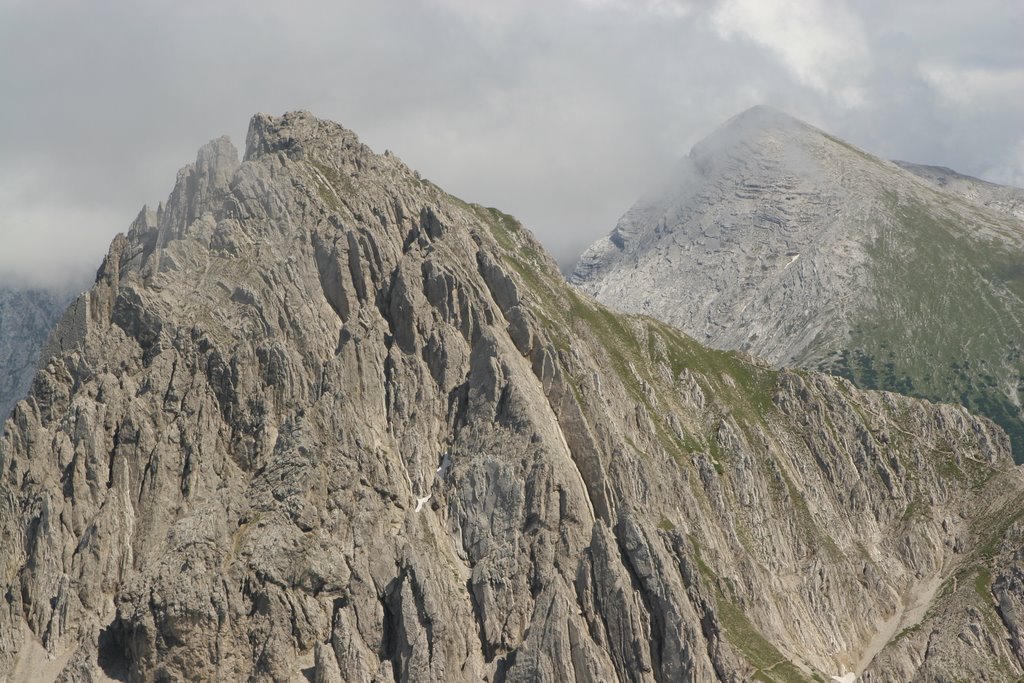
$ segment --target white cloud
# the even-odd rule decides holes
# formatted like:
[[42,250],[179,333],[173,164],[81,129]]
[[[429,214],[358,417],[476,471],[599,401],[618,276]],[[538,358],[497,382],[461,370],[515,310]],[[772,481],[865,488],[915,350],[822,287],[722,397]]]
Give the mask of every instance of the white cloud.
[[[52,175],[43,169],[22,167],[16,172],[0,172],[0,235],[2,242],[0,253],[0,285],[12,283],[36,287],[64,287],[70,285],[84,285],[101,261],[109,241],[117,232],[127,229],[129,221],[115,210],[99,205],[87,206],[70,202],[54,184]],[[97,234],[104,235],[106,239],[96,239]]]
[[980,107],[990,105],[993,99],[1001,100],[1011,96],[1020,104],[1024,104],[1024,67],[1008,68],[959,67],[954,65],[931,63],[921,65],[921,72],[926,81],[931,85],[947,100],[957,105],[967,107]]
[[403,2],[226,0],[218,3],[0,0],[0,81],[5,85],[0,134],[0,283],[17,276],[57,277],[68,265],[94,271],[112,234],[127,227],[141,204],[165,198],[177,168],[191,160],[201,143],[227,132],[240,144],[250,114],[304,108],[352,128],[377,150],[390,148],[428,177],[464,198],[497,206],[518,215],[565,265],[612,226],[628,205],[697,140],[734,114],[756,103],[773,105],[877,153],[1008,182],[1024,168],[1017,141],[1024,138],[1020,76],[1024,53],[1017,48],[1024,4],[1017,0],[919,3],[865,0],[409,0]]
[[581,5],[601,9],[611,9],[644,13],[666,18],[679,19],[690,16],[694,10],[691,3],[678,0],[574,0]]
[[984,172],[985,178],[995,182],[1020,188],[1024,188],[1024,137],[1008,148],[1002,159],[996,164]]
[[726,39],[741,35],[773,52],[801,83],[823,93],[834,95],[847,105],[855,106],[861,103],[863,96],[861,80],[866,72],[869,52],[862,22],[837,0],[789,0],[781,2],[767,2],[763,0],[723,0],[713,12],[712,21],[719,34]]

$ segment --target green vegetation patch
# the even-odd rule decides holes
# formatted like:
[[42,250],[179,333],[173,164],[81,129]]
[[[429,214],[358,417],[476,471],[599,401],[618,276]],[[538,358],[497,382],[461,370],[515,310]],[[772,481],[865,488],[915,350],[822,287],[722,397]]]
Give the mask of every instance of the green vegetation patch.
[[[700,543],[689,533],[687,537],[693,550],[693,558],[700,573],[708,583],[714,587],[717,616],[729,642],[738,649],[755,669],[752,680],[762,681],[766,683],[806,683],[810,680],[806,674],[788,659],[769,641],[760,632],[747,617],[741,608],[724,593],[721,587],[722,582],[718,576],[707,564],[702,557]],[[729,589],[733,588],[730,582]]]
[[768,683],[806,683],[810,679],[761,634],[737,605],[719,597],[717,603],[719,620],[730,642],[739,649],[756,670],[751,679]]
[[674,378],[687,369],[698,373],[714,383],[711,389],[728,405],[739,423],[764,421],[767,416],[777,411],[773,401],[778,382],[778,372],[770,368],[749,362],[735,352],[712,349],[703,346],[679,331],[659,321],[648,319],[650,335],[658,335],[667,353],[666,358],[659,355],[654,344],[648,344],[652,360],[666,362]]
[[[340,211],[342,206],[338,196],[352,196],[355,192],[355,188],[351,179],[336,168],[332,166],[311,160],[307,162],[323,177],[314,177],[313,182],[319,196],[324,203],[336,211]],[[328,186],[323,185],[325,179]]]
[[981,566],[977,571],[974,577],[974,588],[977,594],[982,601],[984,605],[988,605],[994,600],[991,592],[992,578],[990,569],[985,566]]
[[875,240],[867,245],[878,306],[852,327],[849,346],[821,369],[847,378],[862,388],[889,390],[934,401],[958,403],[997,422],[1009,435],[1016,461],[1024,463],[1024,423],[1019,406],[1024,400],[1018,381],[1024,374],[1024,257],[1000,242],[970,236],[987,228],[980,218],[969,216],[943,216],[914,198],[888,193],[886,205],[877,220]]

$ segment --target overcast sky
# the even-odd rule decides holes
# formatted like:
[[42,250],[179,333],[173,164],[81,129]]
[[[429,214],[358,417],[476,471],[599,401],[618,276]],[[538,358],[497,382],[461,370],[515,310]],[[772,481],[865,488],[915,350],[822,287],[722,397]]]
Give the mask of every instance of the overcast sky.
[[630,204],[694,143],[732,115],[758,102],[773,105],[882,156],[942,165],[998,182],[1024,185],[1024,3],[1020,0],[788,0],[539,0],[213,1],[0,0],[0,283],[57,283],[96,269],[112,235],[126,229],[140,207],[166,198],[178,168],[193,160],[198,146],[226,132],[240,148],[252,113],[306,109],[353,129],[378,152],[390,148],[424,176],[464,199],[502,208],[522,218],[564,265],[611,228]]

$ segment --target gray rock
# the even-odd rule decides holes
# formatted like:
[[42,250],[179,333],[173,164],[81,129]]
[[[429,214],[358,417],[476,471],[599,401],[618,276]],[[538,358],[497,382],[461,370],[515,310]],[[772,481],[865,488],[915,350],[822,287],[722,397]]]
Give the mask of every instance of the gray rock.
[[[961,603],[929,587],[991,564],[1006,614],[1021,604],[1013,526],[1024,488],[1002,431],[962,409],[858,390],[842,379],[773,370],[748,358],[707,349],[656,321],[617,315],[571,289],[532,236],[510,217],[453,198],[415,175],[392,155],[377,156],[338,125],[295,113],[254,117],[242,163],[216,141],[182,172],[169,202],[115,241],[87,298],[87,325],[58,331],[63,344],[4,426],[0,457],[0,676],[9,680],[500,681],[719,681],[820,679],[858,665],[891,622],[972,623],[971,638],[946,637],[937,651],[891,645],[868,667],[878,681],[914,662],[970,662],[949,675],[1022,671],[1012,640],[991,606]],[[920,594],[931,596],[925,618],[903,605]]]

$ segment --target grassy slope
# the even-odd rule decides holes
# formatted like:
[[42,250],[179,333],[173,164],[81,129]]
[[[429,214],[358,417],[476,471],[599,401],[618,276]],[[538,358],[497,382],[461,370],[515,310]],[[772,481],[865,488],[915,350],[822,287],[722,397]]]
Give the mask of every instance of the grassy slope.
[[1024,424],[1017,400],[1024,399],[1018,384],[1024,370],[1024,259],[995,240],[968,239],[968,235],[984,226],[985,216],[948,213],[944,216],[916,198],[889,193],[880,216],[881,230],[869,248],[877,297],[872,310],[853,326],[849,348],[822,369],[847,377],[862,387],[891,390],[935,401],[960,403],[998,423],[1009,434],[1018,463],[1024,461]]

